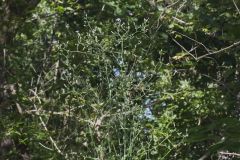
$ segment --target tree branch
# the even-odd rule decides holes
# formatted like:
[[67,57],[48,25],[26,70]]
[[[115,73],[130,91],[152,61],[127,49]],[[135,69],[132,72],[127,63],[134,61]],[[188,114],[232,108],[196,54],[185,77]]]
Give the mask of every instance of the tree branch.
[[235,1],[236,0],[232,0],[234,5],[237,10],[237,11],[240,16],[240,11]]
[[219,154],[224,155],[235,156],[240,157],[240,154],[238,153],[233,153],[221,151],[220,153],[219,151]]
[[225,51],[237,46],[240,45],[240,41],[239,41],[237,42],[236,42],[231,45],[216,51],[212,52],[209,53],[198,57],[195,59],[199,60],[211,55],[218,54]]

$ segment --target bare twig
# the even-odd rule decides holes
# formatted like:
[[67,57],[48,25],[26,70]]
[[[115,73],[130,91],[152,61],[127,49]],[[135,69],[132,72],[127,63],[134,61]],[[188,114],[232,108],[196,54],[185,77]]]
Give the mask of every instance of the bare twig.
[[188,25],[190,24],[186,22],[181,19],[177,18],[178,17],[174,17],[172,18],[180,24],[187,25]]
[[240,11],[235,1],[236,0],[232,0],[234,5],[237,10],[237,11],[240,16]]
[[33,109],[35,110],[28,110],[24,111],[25,114],[29,114],[32,115],[30,114],[37,115],[49,115],[47,116],[52,115],[57,115],[67,117],[72,117],[72,115],[69,115],[69,111],[65,111],[55,112],[43,110],[37,110]]
[[[59,154],[63,155],[62,151],[61,151],[54,140],[50,135],[49,138],[52,144],[56,150]],[[45,123],[40,115],[39,114],[39,119],[44,129],[44,130],[48,132],[48,129]],[[41,104],[41,102],[40,97],[37,95],[36,90],[37,90],[36,87],[34,92],[34,90],[30,90],[30,92],[32,92],[37,99],[40,104]],[[33,104],[34,109],[37,111],[38,111],[38,109],[36,105],[37,104]]]
[[170,8],[177,4],[180,0],[176,0],[178,1],[174,2],[171,4],[167,6],[166,7],[166,8]]
[[239,153],[235,153],[225,152],[222,151],[218,153],[222,155],[227,155],[240,157],[240,154]]
[[15,103],[19,113],[22,114],[23,114],[22,108],[21,108],[20,104],[16,102],[17,103]]
[[208,158],[209,157],[209,153],[204,154],[201,158],[200,156],[199,160],[204,160]]
[[[59,154],[63,155],[62,151],[60,150],[56,143],[50,135],[49,138],[54,147],[57,151]],[[48,130],[45,123],[42,118],[43,117],[39,116],[39,119],[41,123],[44,128],[44,130],[48,132]],[[33,105],[36,110],[38,110],[35,104]]]
[[237,42],[236,42],[231,45],[216,51],[212,52],[209,53],[198,57],[195,59],[199,60],[208,56],[220,53],[230,49],[239,45],[240,45],[240,41],[239,41]]
[[184,1],[179,7],[176,12],[175,15],[179,14],[177,13],[181,11],[181,10],[187,2],[188,1]]
[[54,65],[54,79],[53,77],[55,84],[57,80],[57,76],[59,67],[59,60],[57,60],[57,61]]
[[173,41],[187,53],[192,57],[195,59],[193,60],[197,60],[197,58],[191,53],[183,46],[176,40],[173,38],[172,39]]
[[160,20],[161,20],[165,17],[166,9],[170,8],[176,5],[176,3],[177,5],[180,0],[179,0],[175,2],[174,2],[171,4],[165,7],[165,9],[163,11],[159,16],[157,22],[157,28],[160,28]]
[[208,53],[204,55],[197,57],[195,56],[183,46],[175,39],[172,37],[172,40],[187,53],[192,57],[194,58],[194,60],[198,61],[211,55],[218,54],[228,50],[232,48],[240,45],[240,41],[238,41],[229,46],[226,47],[216,51],[210,52],[209,53],[209,49],[200,42],[196,41],[193,39],[190,40],[194,40],[194,41],[199,43],[199,44],[204,46],[204,47]]
[[44,148],[48,150],[49,150],[53,151],[54,150],[46,146],[39,142],[39,146],[40,145]]
[[[209,49],[201,42],[197,41],[197,40],[190,37],[186,35],[179,32],[176,32],[176,33],[181,35],[182,36],[187,38],[193,41],[194,42],[195,42],[200,45],[204,47],[207,52],[210,53]],[[195,48],[195,47],[194,46],[194,48]],[[189,50],[189,52],[190,52],[190,51]]]

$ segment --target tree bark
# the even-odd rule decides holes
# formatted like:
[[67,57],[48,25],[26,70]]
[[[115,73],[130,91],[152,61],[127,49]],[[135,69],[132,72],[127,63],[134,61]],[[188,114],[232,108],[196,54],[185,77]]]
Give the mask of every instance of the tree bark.
[[[12,45],[18,29],[29,15],[31,10],[35,8],[41,0],[1,0],[0,3],[0,116],[2,113],[3,109],[7,107],[8,101],[8,96],[4,93],[6,93],[7,79],[7,74],[6,73],[7,69],[6,60],[8,56],[8,50]],[[15,147],[17,150],[21,151],[22,149],[17,146],[14,146],[15,142],[11,137],[6,139],[0,140],[0,159]],[[23,154],[22,155],[22,159],[30,159],[25,157],[30,157],[25,153]]]
[[39,4],[40,0],[2,0],[0,3],[0,106],[6,98],[4,94],[4,86],[7,82],[6,81],[6,61],[8,54],[8,48],[10,48],[15,36],[16,36],[17,32],[17,30],[20,26],[20,24],[24,23],[25,20],[29,14],[31,10],[33,10]]

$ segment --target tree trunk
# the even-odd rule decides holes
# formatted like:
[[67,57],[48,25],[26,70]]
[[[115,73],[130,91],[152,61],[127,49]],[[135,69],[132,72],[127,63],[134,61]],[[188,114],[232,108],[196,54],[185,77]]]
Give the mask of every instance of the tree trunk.
[[29,15],[30,11],[35,8],[39,4],[40,0],[2,0],[0,3],[0,106],[2,106],[1,104],[3,103],[6,98],[4,94],[4,86],[7,82],[6,81],[6,58],[8,55],[8,48],[10,48],[15,36],[17,33],[17,29],[19,28],[20,24],[24,23],[25,18]]
[[[17,29],[22,25],[32,9],[34,9],[40,1],[41,0],[1,0],[0,3],[0,116],[2,113],[3,109],[7,107],[8,101],[8,96],[4,93],[6,93],[7,80],[7,76],[6,71],[7,71],[6,60],[8,56],[8,50],[12,45],[15,37],[17,33]],[[14,148],[14,147],[21,153],[22,149],[17,146],[14,146],[15,142],[11,137],[9,138],[0,140],[0,158],[1,160],[4,155],[8,154],[2,151],[4,151],[8,152]],[[27,159],[28,155],[25,153],[23,154],[22,155],[22,159]]]

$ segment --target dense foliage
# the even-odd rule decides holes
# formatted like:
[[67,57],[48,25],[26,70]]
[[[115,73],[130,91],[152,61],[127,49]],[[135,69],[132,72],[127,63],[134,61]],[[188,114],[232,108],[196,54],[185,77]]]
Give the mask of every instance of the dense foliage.
[[110,159],[134,160],[145,159],[240,159],[240,72],[240,17],[240,0],[120,0],[16,0],[1,0],[0,5],[0,73],[0,145],[0,159],[57,159],[97,159],[101,160]]

